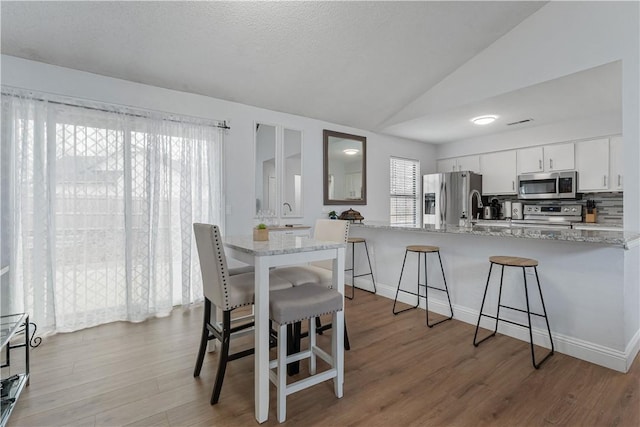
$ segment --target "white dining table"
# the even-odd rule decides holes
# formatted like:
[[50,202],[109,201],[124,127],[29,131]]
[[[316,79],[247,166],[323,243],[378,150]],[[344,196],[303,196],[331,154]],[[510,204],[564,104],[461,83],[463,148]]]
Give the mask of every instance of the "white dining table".
[[[232,236],[223,238],[227,256],[254,266],[255,270],[255,300],[254,304],[255,330],[254,382],[255,396],[255,417],[260,424],[268,419],[269,407],[269,267],[297,265],[320,260],[333,260],[333,287],[344,296],[344,263],[346,244],[342,243],[315,240],[307,237],[275,233],[270,235],[268,241],[254,241],[251,236]],[[343,396],[344,365],[344,310],[337,313],[337,325],[333,326],[332,333],[337,334],[338,347],[335,361],[338,374],[335,389],[337,397]]]

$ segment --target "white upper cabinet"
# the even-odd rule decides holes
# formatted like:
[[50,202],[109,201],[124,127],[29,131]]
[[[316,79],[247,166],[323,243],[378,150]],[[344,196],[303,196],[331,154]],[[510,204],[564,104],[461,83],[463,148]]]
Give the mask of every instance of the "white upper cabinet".
[[542,172],[544,168],[543,147],[531,147],[517,150],[517,174]]
[[516,194],[516,179],[517,175],[516,164],[516,150],[506,151],[484,154],[480,156],[480,162],[482,178],[482,191],[483,195]]
[[440,173],[456,171],[457,169],[457,159],[442,159],[437,161],[437,172]]
[[518,174],[528,173],[549,172],[575,169],[574,143],[566,143],[562,144],[556,144],[545,146],[540,146],[521,149],[517,150],[517,170]]
[[480,172],[480,162],[478,154],[473,156],[469,156],[461,157],[457,159],[458,163],[458,171],[470,171],[478,173]]
[[623,191],[623,168],[624,164],[623,141],[622,136],[615,136],[610,139],[610,154],[609,158],[610,164],[610,170],[609,189],[612,191]]
[[467,156],[456,158],[442,159],[437,161],[437,172],[441,173],[445,172],[466,171],[472,171],[480,174],[480,157],[477,155],[473,155],[471,156]]
[[575,144],[575,157],[576,169],[578,172],[578,192],[605,191],[609,189],[609,139],[598,139],[594,140],[580,142]]
[[543,147],[544,149],[544,162],[545,170],[550,172],[554,171],[573,170],[575,169],[574,143],[565,143],[563,144],[556,144]]

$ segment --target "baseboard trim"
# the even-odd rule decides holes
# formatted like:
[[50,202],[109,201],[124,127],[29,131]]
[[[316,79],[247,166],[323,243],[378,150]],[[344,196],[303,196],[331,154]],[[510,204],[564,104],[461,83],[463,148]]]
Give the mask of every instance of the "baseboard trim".
[[[552,337],[554,341],[554,351],[564,354],[621,372],[626,373],[629,369],[640,349],[640,329],[630,341],[625,350],[621,351],[583,340],[552,332]],[[529,335],[526,329],[500,321],[498,328],[499,333],[524,341],[529,343]],[[476,325],[479,311],[453,304],[454,319]],[[532,331],[535,344],[547,348],[551,348],[546,329],[534,328]],[[391,300],[395,299],[397,287],[376,282],[377,294]],[[436,313],[447,316],[449,315],[449,308],[446,302],[430,298],[429,303],[430,310]],[[373,289],[370,279],[356,279],[356,286],[366,289]],[[400,293],[398,300],[403,303],[415,305],[415,297]],[[490,319],[482,318],[481,327],[492,330],[495,324]],[[425,309],[424,299],[421,298],[419,308]],[[471,346],[473,336],[469,340]]]

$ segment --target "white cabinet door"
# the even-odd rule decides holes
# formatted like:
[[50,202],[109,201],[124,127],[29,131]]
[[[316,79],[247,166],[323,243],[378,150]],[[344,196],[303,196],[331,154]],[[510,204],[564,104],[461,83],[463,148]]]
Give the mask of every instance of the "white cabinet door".
[[543,156],[543,147],[539,146],[537,147],[531,147],[517,150],[517,174],[535,173],[544,171]]
[[622,136],[615,136],[610,139],[610,153],[609,157],[610,163],[609,178],[609,189],[613,191],[623,191],[623,181],[624,159],[623,141]]
[[478,173],[480,172],[480,160],[479,156],[475,155],[473,156],[468,156],[457,158],[457,171],[470,171]]
[[457,160],[454,158],[450,159],[442,159],[437,161],[437,172],[440,173],[448,172],[452,172],[457,170]]
[[482,177],[482,191],[483,195],[516,194],[516,150],[490,153],[480,156],[480,162]]
[[578,174],[578,192],[599,191],[606,191],[609,187],[609,139],[597,139],[599,140],[584,141],[575,144],[575,163]]
[[480,156],[476,155],[472,156],[467,156],[456,158],[445,159],[437,160],[437,172],[442,173],[446,172],[463,171],[470,171],[480,173]]
[[546,146],[544,148],[544,169],[550,172],[554,171],[571,170],[575,169],[574,143],[567,143],[565,144],[557,144]]

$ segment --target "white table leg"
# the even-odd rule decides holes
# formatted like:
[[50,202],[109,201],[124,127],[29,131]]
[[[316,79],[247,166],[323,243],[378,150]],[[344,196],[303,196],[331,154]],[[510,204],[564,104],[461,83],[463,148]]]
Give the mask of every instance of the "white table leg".
[[[335,334],[335,338],[332,342],[332,351],[335,356],[335,362],[337,373],[336,381],[334,383],[334,392],[339,399],[343,396],[344,370],[344,310],[335,313],[334,318],[335,321],[332,334]],[[343,296],[343,305],[344,303],[344,297],[345,287],[344,283],[345,251],[344,247],[337,249],[337,257],[333,263],[333,285]]]
[[255,414],[256,420],[260,423],[264,422],[268,419],[269,407],[269,294],[269,266],[265,257],[255,257],[255,301],[254,305],[255,313],[255,351],[254,362]]

